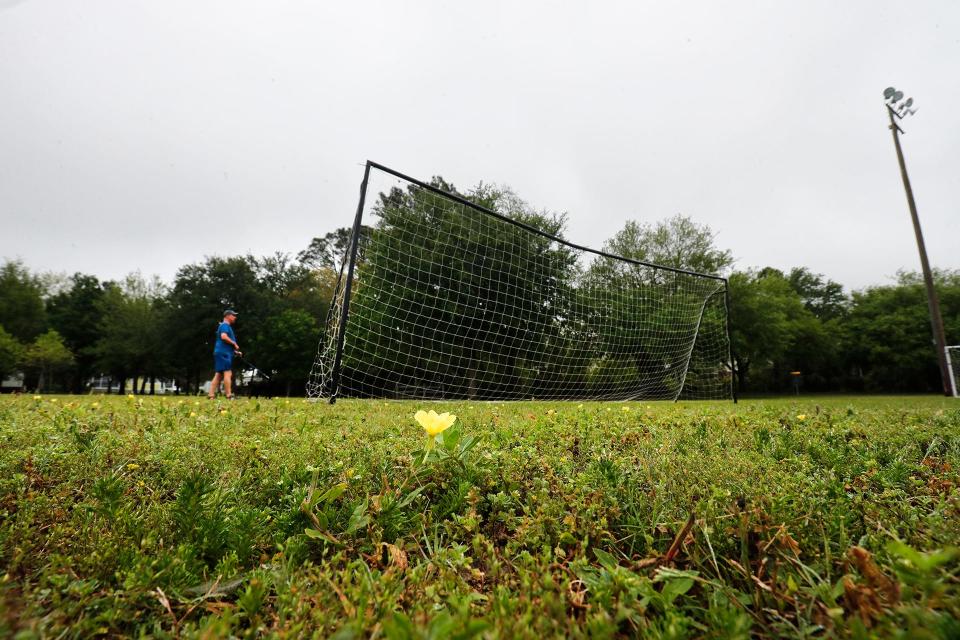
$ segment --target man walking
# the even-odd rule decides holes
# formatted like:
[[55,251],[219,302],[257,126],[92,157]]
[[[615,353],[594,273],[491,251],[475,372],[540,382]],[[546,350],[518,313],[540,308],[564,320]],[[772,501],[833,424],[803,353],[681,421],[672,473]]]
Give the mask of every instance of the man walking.
[[232,400],[232,364],[234,355],[243,356],[236,341],[232,326],[236,320],[237,314],[233,309],[227,309],[224,313],[223,321],[219,324],[216,333],[214,352],[215,375],[212,380],[209,392],[209,398],[214,400],[222,379],[226,398]]

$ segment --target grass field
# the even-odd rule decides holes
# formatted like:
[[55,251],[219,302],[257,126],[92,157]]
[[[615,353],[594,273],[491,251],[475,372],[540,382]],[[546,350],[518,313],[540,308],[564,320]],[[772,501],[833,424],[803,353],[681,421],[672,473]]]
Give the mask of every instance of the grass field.
[[[437,403],[342,401],[334,406],[285,399],[218,402],[158,398],[0,396],[0,637],[88,637],[92,636],[237,637],[533,638],[556,637],[960,637],[960,477],[960,402],[937,398],[835,398],[715,403]],[[455,412],[460,419],[431,450],[412,414],[421,408]]]

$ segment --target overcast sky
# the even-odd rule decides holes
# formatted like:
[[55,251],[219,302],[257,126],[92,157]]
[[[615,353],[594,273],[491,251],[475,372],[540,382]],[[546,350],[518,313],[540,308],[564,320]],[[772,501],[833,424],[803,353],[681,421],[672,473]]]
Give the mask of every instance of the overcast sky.
[[351,223],[364,161],[370,158],[417,177],[441,174],[463,190],[482,180],[509,185],[534,206],[569,212],[568,238],[597,248],[628,219],[653,221],[681,212],[711,226],[740,267],[805,265],[853,288],[887,281],[899,268],[917,269],[919,262],[882,99],[882,89],[891,84],[915,97],[919,112],[905,122],[903,144],[933,265],[960,269],[960,2],[939,2],[433,2],[230,2],[0,0],[0,257],[22,258],[32,269],[90,273],[114,279],[134,270],[171,279],[179,266],[215,254],[298,252],[315,236]]

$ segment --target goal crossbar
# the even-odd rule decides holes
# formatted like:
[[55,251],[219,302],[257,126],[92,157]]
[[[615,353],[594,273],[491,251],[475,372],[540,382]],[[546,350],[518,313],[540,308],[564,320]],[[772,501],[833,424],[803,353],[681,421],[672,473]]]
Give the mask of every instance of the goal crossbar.
[[480,211],[495,218],[576,250],[615,260],[660,270],[706,278],[727,282],[726,278],[713,274],[707,274],[689,270],[656,264],[613,254],[578,244],[556,236],[518,220],[509,217],[473,202],[457,194],[448,192],[373,161],[367,161],[366,166],[377,169],[426,190],[454,201],[475,210]]

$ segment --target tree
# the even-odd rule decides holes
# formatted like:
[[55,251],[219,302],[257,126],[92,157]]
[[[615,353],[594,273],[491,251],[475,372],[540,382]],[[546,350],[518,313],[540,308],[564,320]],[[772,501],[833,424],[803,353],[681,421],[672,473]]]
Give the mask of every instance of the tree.
[[24,350],[23,346],[10,334],[0,325],[0,381],[17,371],[22,361]]
[[[311,363],[316,351],[320,328],[325,321],[334,282],[329,276],[330,269],[313,270],[281,253],[261,258],[252,256],[212,257],[201,263],[183,266],[179,271],[164,304],[163,323],[170,358],[179,376],[194,386],[212,372],[212,353],[215,330],[225,308],[232,307],[240,312],[236,336],[247,357],[266,370],[275,369],[278,375],[272,376],[291,389],[306,382],[301,360],[308,357]],[[296,356],[289,352],[290,363],[275,358],[274,353],[285,352],[293,338],[291,332],[301,331],[303,318],[309,318],[318,339],[311,344],[299,343],[304,352]],[[287,312],[303,312],[291,317]]]
[[10,334],[23,343],[30,343],[47,329],[47,321],[43,299],[45,291],[41,279],[31,274],[27,268],[19,261],[6,261],[0,268],[0,323]]
[[24,363],[28,370],[36,376],[36,388],[38,392],[42,391],[53,375],[66,369],[72,365],[74,361],[73,355],[65,344],[62,337],[54,330],[50,330],[38,337],[26,350],[24,357]]
[[304,310],[288,309],[267,319],[254,338],[253,346],[257,356],[256,364],[272,375],[272,384],[281,385],[284,393],[290,396],[295,388],[298,392],[304,388],[311,369],[317,346],[320,340],[321,330],[314,317]]
[[800,296],[805,306],[816,316],[822,320],[828,320],[839,317],[846,312],[849,300],[844,292],[841,284],[825,278],[822,274],[815,274],[805,267],[796,267],[790,270],[788,278],[791,286]]
[[[335,271],[339,271],[351,242],[352,232],[352,227],[341,227],[320,237],[315,237],[307,248],[298,254],[297,260],[309,268],[314,270],[327,269]],[[361,226],[360,237],[360,242],[358,246],[358,259],[362,260],[371,229],[366,226]]]
[[172,365],[180,378],[190,387],[197,387],[212,371],[212,355],[216,329],[226,308],[233,308],[240,312],[237,329],[238,340],[242,347],[246,342],[245,328],[258,326],[270,312],[270,291],[264,288],[257,272],[257,260],[251,256],[238,256],[229,258],[211,257],[202,262],[181,267],[167,296],[162,330],[169,350]]
[[831,374],[830,363],[834,356],[830,338],[821,321],[807,308],[787,277],[777,269],[768,268],[757,271],[735,272],[729,276],[731,340],[740,390],[782,391],[786,388],[790,370],[802,370],[805,376],[813,376],[814,385],[825,385],[827,377]]
[[786,301],[790,294],[796,295],[784,280],[764,277],[753,271],[733,272],[728,279],[730,302],[731,349],[736,363],[735,369],[739,387],[742,391],[747,389],[747,382],[752,366],[771,363],[781,357],[788,347],[790,339],[788,315],[784,308],[788,305]]
[[96,303],[101,318],[98,326],[99,336],[92,351],[100,368],[120,381],[120,393],[124,391],[127,377],[132,377],[134,381],[133,393],[138,391],[136,384],[138,377],[155,378],[164,372],[164,351],[163,338],[157,325],[158,305],[165,290],[159,280],[146,281],[138,273],[129,275],[122,284],[106,283],[102,297]]
[[654,264],[714,275],[722,275],[734,262],[731,252],[717,248],[715,242],[716,235],[708,225],[697,224],[689,217],[678,214],[653,225],[630,221],[604,245],[604,251],[620,256]]
[[[603,354],[602,367],[592,366],[590,370],[605,379],[620,379],[631,385],[628,377],[642,380],[666,393],[682,392],[684,396],[715,393],[722,377],[716,373],[727,361],[727,352],[708,336],[725,335],[723,284],[720,280],[648,267],[610,258],[596,257],[579,280],[579,295],[588,299],[579,307],[592,310],[584,321],[590,328],[585,339],[593,342]],[[646,263],[716,275],[726,270],[732,262],[731,252],[716,248],[713,233],[708,226],[695,224],[690,218],[678,215],[651,225],[630,221],[604,245],[605,252]],[[671,332],[667,340],[658,327]],[[692,352],[684,346],[695,340]],[[594,389],[601,394],[615,389]],[[623,318],[635,319],[624,323]]]
[[[853,383],[869,391],[913,391],[934,392],[940,389],[940,374],[931,335],[929,312],[922,277],[919,273],[901,272],[895,284],[867,288],[853,293],[851,307],[841,326],[842,330],[845,362]],[[934,279],[940,300],[946,335],[956,342],[960,340],[960,271],[935,270]]]
[[314,320],[317,326],[323,328],[326,322],[331,300],[333,295],[337,280],[336,273],[327,269],[305,272],[304,277],[290,282],[283,294],[282,306],[287,309],[302,310],[309,314]]
[[94,350],[95,345],[100,336],[100,325],[102,318],[102,311],[99,304],[104,294],[104,290],[96,276],[75,273],[69,280],[67,285],[47,300],[47,314],[50,324],[63,338],[68,348],[74,353],[76,360],[72,378],[72,391],[76,393],[82,392],[84,383],[95,373],[94,368],[96,357]]

